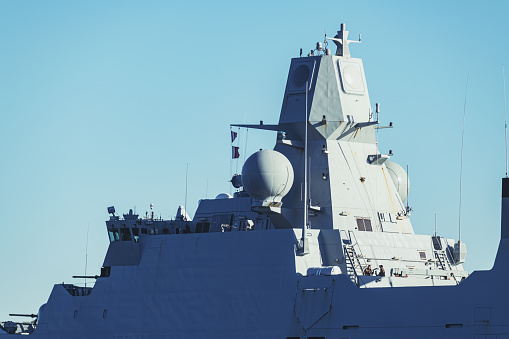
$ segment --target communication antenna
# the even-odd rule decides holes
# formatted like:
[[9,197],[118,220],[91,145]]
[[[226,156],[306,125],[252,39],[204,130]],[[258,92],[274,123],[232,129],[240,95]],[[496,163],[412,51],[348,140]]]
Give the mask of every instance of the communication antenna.
[[[235,174],[238,174],[239,173],[238,169],[239,165],[239,160],[241,159],[236,159],[236,167]],[[237,128],[237,133],[240,134],[240,127]],[[240,140],[237,140],[237,144],[240,146],[241,146],[240,144]]]
[[186,163],[186,173],[185,190],[185,203],[184,207],[185,209],[185,213],[187,213],[187,201],[188,185],[188,163]]
[[85,275],[85,288],[87,285],[87,274],[88,256],[88,247],[89,229],[89,222],[88,225],[87,230],[86,245],[85,268],[84,277]]
[[505,122],[505,138],[506,158],[506,178],[508,178],[508,169],[509,165],[508,156],[508,146],[507,127],[507,122],[506,95],[505,77],[505,73],[504,66],[503,64],[503,73],[504,93],[504,102]]
[[248,137],[248,133],[249,129],[247,127],[245,130],[245,138],[243,144],[244,142],[243,163],[245,163],[245,161],[247,150]]
[[406,205],[406,209],[407,215],[410,212],[411,208],[409,206],[409,167],[407,164],[406,169],[407,174],[406,191],[407,195],[406,199],[407,207]]
[[435,224],[434,235],[436,238],[437,232],[437,215],[435,212]]
[[459,202],[459,235],[458,239],[460,242],[461,238],[461,215],[462,193],[462,162],[463,158],[464,138],[465,125],[466,109],[467,97],[468,81],[469,75],[467,72],[467,77],[465,93],[464,108],[463,122],[462,133],[461,147],[460,168],[460,173]]

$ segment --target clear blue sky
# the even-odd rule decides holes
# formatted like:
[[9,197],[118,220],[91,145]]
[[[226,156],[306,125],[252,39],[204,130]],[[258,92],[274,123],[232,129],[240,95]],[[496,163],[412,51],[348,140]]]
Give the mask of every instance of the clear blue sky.
[[[509,64],[507,17],[509,2],[437,1],[416,2],[346,1],[197,1],[4,1],[0,1],[0,204],[2,208],[1,229],[0,320],[8,320],[7,313],[35,313],[47,299],[54,283],[72,282],[71,275],[84,274],[87,233],[89,229],[88,275],[98,274],[108,245],[104,221],[108,218],[106,207],[114,204],[120,214],[135,206],[141,215],[154,203],[156,214],[168,219],[184,201],[186,162],[189,166],[188,208],[192,215],[200,198],[229,191],[230,162],[229,123],[256,122],[277,123],[291,57],[297,57],[300,49],[309,50],[322,39],[326,28],[331,36],[344,21],[354,38],[362,33],[362,44],[350,46],[352,55],[363,59],[372,104],[380,101],[382,122],[394,122],[395,129],[380,132],[380,151],[394,150],[393,160],[410,169],[412,220],[416,232],[430,234],[434,228],[434,213],[438,214],[438,234],[457,239],[461,134],[466,81],[469,73],[464,147],[462,235],[468,250],[466,269],[470,271],[492,267],[499,237],[501,177],[505,175],[504,114],[502,63]],[[249,131],[247,146],[240,154],[249,154],[260,148],[272,148],[275,136],[269,132]]]

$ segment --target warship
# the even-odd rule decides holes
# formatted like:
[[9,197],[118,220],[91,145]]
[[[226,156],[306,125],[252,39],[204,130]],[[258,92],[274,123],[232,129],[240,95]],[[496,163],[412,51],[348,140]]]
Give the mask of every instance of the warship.
[[[359,41],[348,40],[348,32],[343,24],[334,37],[328,37],[307,55],[292,59],[278,124],[236,124],[231,126],[270,131],[276,135],[274,149],[255,152],[244,162],[241,173],[232,176],[233,194],[221,193],[214,199],[201,199],[192,219],[181,205],[172,221],[156,218],[153,212],[141,217],[131,210],[119,217],[113,206],[106,208],[110,216],[106,228],[110,243],[100,272],[91,288],[68,283],[55,284],[48,300],[28,322],[0,322],[0,336],[29,334],[35,338],[228,338],[312,339],[397,338],[444,338],[507,339],[509,332],[509,178],[502,178],[501,238],[493,269],[469,274],[462,268],[466,258],[466,243],[436,235],[417,235],[413,231],[407,199],[410,183],[406,170],[378,150],[378,131],[393,125],[382,126],[379,120],[379,106],[370,103],[362,60],[350,55],[349,44]],[[238,148],[232,145],[232,158],[238,157]],[[334,53],[328,48],[329,41],[337,45]],[[232,143],[238,135],[232,131]]]

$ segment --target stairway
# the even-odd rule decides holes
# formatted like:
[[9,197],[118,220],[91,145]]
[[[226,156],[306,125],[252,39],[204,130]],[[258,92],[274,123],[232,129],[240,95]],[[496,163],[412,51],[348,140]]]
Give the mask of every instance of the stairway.
[[344,249],[344,254],[346,262],[347,273],[354,283],[358,286],[358,276],[363,274],[364,269],[367,267],[366,261],[362,256],[357,254],[354,248],[354,246],[349,244],[350,245],[343,245]]
[[452,270],[452,267],[449,260],[448,261],[447,255],[444,250],[436,250],[435,253],[435,258],[437,259],[436,264],[438,269],[447,270]]

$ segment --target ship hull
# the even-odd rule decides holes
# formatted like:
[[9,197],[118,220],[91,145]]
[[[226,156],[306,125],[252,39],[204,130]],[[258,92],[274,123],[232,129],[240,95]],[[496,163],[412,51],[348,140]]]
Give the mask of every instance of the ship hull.
[[509,295],[505,287],[509,284],[507,269],[509,261],[507,240],[502,238],[494,268],[489,271],[474,272],[458,286],[358,288],[346,274],[327,276],[304,276],[296,272],[296,246],[298,242],[292,229],[261,232],[242,232],[172,235],[142,237],[140,244],[140,260],[138,265],[113,266],[109,277],[98,279],[89,296],[73,296],[61,285],[55,285],[47,303],[41,311],[34,338],[303,338],[307,337],[340,338],[431,338],[486,338],[506,338],[509,331],[508,307]]

